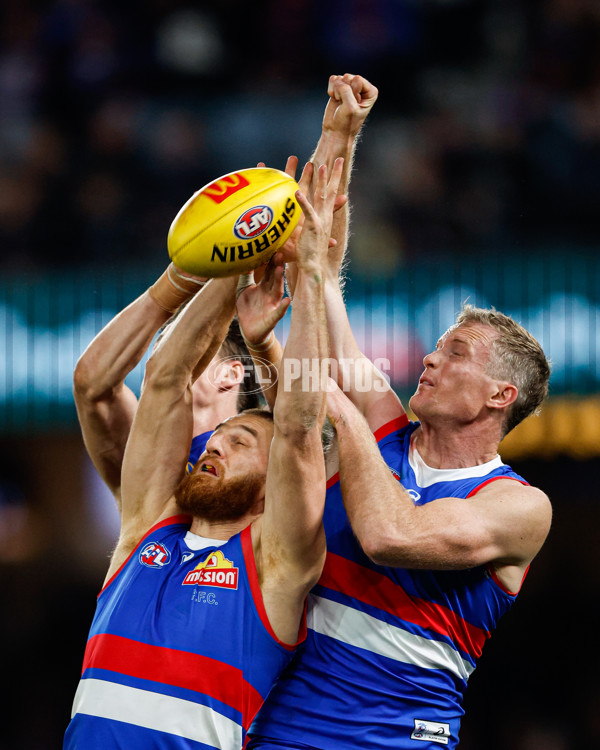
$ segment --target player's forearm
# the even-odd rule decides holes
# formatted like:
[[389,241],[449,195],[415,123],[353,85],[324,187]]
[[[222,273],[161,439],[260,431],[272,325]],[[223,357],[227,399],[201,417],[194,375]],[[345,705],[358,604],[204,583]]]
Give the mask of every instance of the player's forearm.
[[340,388],[368,421],[370,428],[374,431],[390,420],[405,412],[402,405],[392,388],[388,378],[360,351],[351,328],[341,290],[338,283],[332,279],[328,279],[325,288],[325,293],[330,356],[336,362],[332,369],[332,376],[338,384]]
[[109,400],[115,396],[115,389],[122,385],[127,375],[140,361],[157,331],[179,307],[197,292],[206,281],[183,272],[171,263],[165,271],[150,288],[115,317],[94,339],[80,358],[75,368],[74,379],[75,398],[78,405],[85,407],[86,402]]
[[344,164],[338,190],[338,194],[344,194],[347,188],[353,164],[353,159],[357,141],[357,136],[350,133],[341,133],[333,131],[323,131],[314,152],[310,159],[317,169],[322,164],[326,164],[329,171],[338,157],[344,158]]
[[348,359],[353,360],[363,356],[354,337],[340,286],[335,279],[328,278],[325,285],[324,290],[328,332],[329,336],[329,356],[337,360]]
[[[338,441],[339,466],[341,493],[351,526],[366,555],[376,564],[413,569],[456,570],[472,568],[496,560],[524,566],[537,552],[549,527],[548,507],[543,504],[538,507],[545,518],[534,541],[528,539],[527,512],[523,513],[524,499],[522,493],[530,489],[508,479],[500,480],[515,485],[516,490],[496,489],[498,504],[492,490],[483,489],[472,498],[452,497],[440,498],[434,503],[416,504],[401,483],[393,475],[385,463],[367,426],[355,410],[345,408],[335,416]],[[512,515],[511,500],[516,500]],[[510,492],[520,493],[511,498]]]
[[412,500],[401,484],[395,479],[383,459],[368,425],[356,409],[348,408],[334,416],[337,436],[340,482],[344,504],[353,530],[367,555],[380,564],[400,564],[403,552],[403,540],[408,541],[410,534],[410,529],[414,522],[412,515],[414,511]]
[[[344,164],[337,195],[348,195],[348,189],[352,170],[357,137],[356,135],[326,131],[321,136],[311,160],[316,168],[321,164],[326,164],[329,172],[338,156],[344,158]],[[350,218],[350,205],[348,201],[344,206],[334,213],[331,232],[331,237],[336,240],[337,245],[330,252],[338,258],[335,271],[336,275],[340,272],[343,260],[347,247]]]
[[76,401],[80,403],[85,401],[92,402],[111,398],[115,389],[121,385],[127,376],[141,360],[155,334],[168,318],[169,313],[161,309],[146,292],[117,315],[92,341],[78,360],[74,374],[74,388]]
[[276,401],[281,361],[283,354],[283,348],[272,330],[264,342],[257,344],[251,344],[246,341],[246,345],[251,356],[256,370],[258,381],[262,388],[265,399],[269,408],[273,411]]
[[294,586],[300,588],[303,596],[316,581],[321,570],[325,552],[325,543],[322,525],[323,506],[325,494],[325,468],[320,436],[324,418],[327,381],[322,375],[323,358],[327,352],[327,339],[324,312],[322,270],[318,266],[300,268],[292,312],[292,318],[283,358],[274,413],[275,431],[269,469],[271,484],[267,491],[276,492],[275,502],[266,503],[265,520],[266,528],[276,529],[282,564],[288,571]]
[[313,429],[321,424],[324,418],[325,395],[327,384],[326,374],[323,370],[323,359],[328,356],[328,347],[324,303],[324,275],[320,264],[299,268],[290,327],[280,368],[275,414],[276,422],[287,430],[292,428],[302,431]]
[[481,564],[485,558],[484,546],[485,532],[475,516],[464,513],[466,501],[454,498],[449,501],[454,512],[448,512],[448,505],[440,505],[442,498],[436,503],[417,506],[403,486],[393,475],[383,458],[367,424],[356,409],[345,408],[334,417],[337,432],[340,482],[342,496],[351,526],[364,552],[374,563],[393,567],[439,569],[459,569]]
[[194,373],[208,364],[225,337],[235,310],[235,292],[238,278],[212,279],[190,302],[166,332],[147,364],[144,385],[132,430],[125,452],[122,476],[123,522],[137,525],[157,515],[174,490],[181,477],[192,436],[192,385]]
[[364,412],[364,402],[370,392],[364,392],[365,377],[368,382],[381,377],[372,363],[362,354],[354,337],[350,324],[346,308],[339,285],[332,280],[328,280],[325,289],[327,324],[329,336],[329,356],[336,361],[336,370],[333,374],[339,386],[353,402]]
[[160,379],[164,387],[184,389],[208,364],[218,350],[226,336],[230,324],[235,313],[235,296],[237,277],[211,279],[204,287],[189,303],[178,319],[166,333],[149,361],[149,370],[155,379]]

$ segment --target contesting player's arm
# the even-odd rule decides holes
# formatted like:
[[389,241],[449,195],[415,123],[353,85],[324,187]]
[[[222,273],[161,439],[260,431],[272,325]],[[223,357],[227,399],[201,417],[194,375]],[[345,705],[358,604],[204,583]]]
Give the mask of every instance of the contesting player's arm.
[[[275,335],[274,328],[286,313],[292,297],[284,297],[284,269],[286,258],[296,258],[296,247],[305,220],[302,213],[294,230],[280,251],[275,254],[264,268],[264,272],[257,284],[254,275],[258,277],[258,273],[241,276],[237,297],[237,311],[239,324],[247,347],[253,359],[267,404],[273,410],[276,398],[280,364],[283,352],[283,348]],[[311,171],[304,170],[298,183],[300,191],[305,195],[309,194],[312,177]],[[297,156],[289,156],[284,170],[290,177],[295,178],[298,162]],[[336,201],[334,208],[336,212],[340,202]],[[265,166],[261,161],[258,166]]]
[[[274,332],[274,328],[286,313],[292,297],[283,297],[284,289],[283,269],[286,263],[291,277],[290,294],[295,286],[295,270],[296,246],[302,230],[305,215],[301,215],[298,224],[282,248],[271,259],[268,264],[260,269],[264,274],[256,284],[253,275],[258,276],[258,272],[241,276],[237,294],[237,311],[239,324],[247,347],[253,359],[259,380],[263,386],[263,392],[269,408],[273,409],[277,392],[277,384],[280,374],[279,370],[283,349]],[[311,173],[304,169],[299,182],[299,190],[307,196],[311,189]],[[343,213],[347,197],[339,192],[334,204],[334,223],[338,214]],[[295,178],[298,161],[297,156],[290,156],[287,161],[285,171],[290,177]],[[328,241],[330,247],[335,244],[335,240],[330,237]],[[327,166],[332,170],[335,159]],[[258,166],[265,166],[261,161]]]
[[[388,381],[359,349],[350,326],[343,296],[343,268],[348,239],[350,207],[348,202],[343,210],[338,211],[334,217],[332,235],[337,243],[329,249],[326,273],[325,294],[331,357],[338,362],[337,381],[367,420],[372,432],[405,412],[402,405]],[[325,113],[323,124],[323,132],[313,159],[330,165],[336,157],[343,156],[346,164],[339,191],[348,194],[354,155],[360,131],[378,96],[378,91],[373,85],[361,76],[346,74],[342,76],[332,76],[329,82],[328,93],[330,97]],[[357,381],[361,383],[370,382],[370,389],[365,391],[356,387]]]
[[125,448],[137,406],[137,397],[125,384],[125,378],[140,361],[156,333],[178,307],[200,289],[205,281],[178,270],[171,264],[153,286],[124,309],[99,332],[79,358],[74,373],[74,397],[85,446],[97,470],[115,497],[120,510],[121,504],[121,470]]
[[[333,215],[332,238],[336,241],[330,246],[326,271],[325,295],[331,357],[338,362],[337,373],[331,373],[364,415],[373,431],[404,413],[401,403],[386,379],[360,350],[353,335],[349,322],[343,296],[343,272],[344,258],[347,248],[350,208],[347,203]],[[378,96],[377,88],[361,76],[346,74],[342,76],[331,76],[328,85],[329,100],[325,110],[321,137],[311,161],[316,164],[325,164],[330,168],[338,156],[344,158],[344,170],[338,192],[347,196],[355,150],[361,129]],[[294,286],[294,263],[286,267],[286,277],[293,293]],[[356,388],[356,375],[360,372],[365,374],[358,379],[360,383],[370,382],[371,386],[367,391]]]
[[148,361],[140,399],[124,454],[121,487],[122,505],[120,538],[112,559],[107,580],[122,563],[148,528],[161,518],[177,513],[173,492],[184,473],[192,435],[193,418],[192,401],[192,386],[195,378],[207,366],[224,340],[235,311],[235,291],[238,277],[210,280],[190,302],[163,338]]
[[283,265],[275,265],[272,258],[264,269],[264,274],[258,283],[254,283],[254,274],[241,275],[238,287],[236,309],[241,332],[249,352],[252,357],[259,381],[269,408],[273,410],[277,392],[278,368],[284,350],[274,333],[274,328],[287,312],[291,299],[284,297]]
[[540,549],[549,531],[551,518],[551,507],[547,496],[538,489],[510,479],[501,479],[488,483],[468,499],[452,497],[438,499],[434,502],[417,506],[399,481],[394,477],[385,463],[367,423],[347,397],[338,390],[328,395],[328,414],[337,431],[341,489],[350,522],[366,554],[377,564],[407,568],[438,569],[443,570],[471,568],[491,562],[502,583],[511,591],[518,591],[527,567]]
[[263,599],[272,627],[279,638],[288,643],[296,641],[306,595],[321,573],[325,557],[325,539],[322,522],[325,497],[325,467],[321,441],[321,431],[324,420],[327,379],[318,374],[328,349],[324,301],[323,265],[325,261],[333,210],[343,163],[340,159],[335,165],[328,183],[326,168],[320,168],[312,206],[300,193],[298,199],[305,214],[305,221],[298,244],[298,274],[289,333],[282,362],[290,360],[312,367],[314,379],[312,388],[300,374],[279,386],[274,411],[274,433],[268,465],[264,515],[253,524],[252,536]]

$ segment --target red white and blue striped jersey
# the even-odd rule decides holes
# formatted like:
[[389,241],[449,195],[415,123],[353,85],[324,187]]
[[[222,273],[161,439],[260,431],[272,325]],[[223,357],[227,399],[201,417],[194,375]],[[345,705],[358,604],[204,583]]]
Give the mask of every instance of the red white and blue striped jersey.
[[[249,748],[306,747],[328,750],[434,750],[442,745],[453,749],[457,745],[464,690],[484,645],[500,618],[512,605],[517,594],[507,592],[487,567],[456,571],[411,570],[376,565],[366,557],[354,536],[343,506],[339,483],[335,477],[328,489],[324,520],[327,539],[327,558],[322,576],[309,595],[308,638],[278,682],[252,726]],[[444,497],[467,498],[491,480],[508,477],[525,482],[499,459],[469,469],[441,470],[427,468],[410,442],[417,425],[403,416],[375,433],[383,459],[419,505]]]
[[[249,726],[282,669],[289,663],[295,648],[281,643],[271,629],[262,600],[251,541],[250,526],[226,542],[203,540],[189,532],[190,517],[177,515],[154,526],[100,593],[86,648],[81,680],[75,697],[71,721],[65,736],[64,750],[128,750],[147,747],[175,750],[241,750]],[[305,636],[305,623],[301,626],[301,636]]]

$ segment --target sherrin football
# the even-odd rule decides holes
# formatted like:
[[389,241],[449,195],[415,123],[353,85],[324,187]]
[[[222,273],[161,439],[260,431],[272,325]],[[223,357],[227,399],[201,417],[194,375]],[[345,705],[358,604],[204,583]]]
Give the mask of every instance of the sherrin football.
[[168,253],[175,265],[190,273],[208,278],[229,276],[249,272],[266,262],[286,242],[299,220],[301,209],[294,196],[298,186],[294,179],[278,169],[256,167],[226,174],[197,191],[182,207],[171,224],[168,235]]

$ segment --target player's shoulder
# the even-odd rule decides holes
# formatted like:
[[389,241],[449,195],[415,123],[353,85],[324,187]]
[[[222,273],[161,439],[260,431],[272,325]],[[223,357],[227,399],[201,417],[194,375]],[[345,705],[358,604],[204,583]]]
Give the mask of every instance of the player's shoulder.
[[184,535],[190,527],[192,520],[191,516],[181,513],[177,507],[173,505],[170,513],[162,513],[155,523],[145,528],[134,526],[122,527],[117,544],[112,554],[111,559],[104,583],[104,589],[114,579],[131,557],[136,550],[146,543],[152,541],[156,543],[164,542],[165,538],[174,533]]
[[541,489],[530,484],[517,475],[506,474],[494,477],[487,481],[478,489],[476,494],[481,497],[504,497],[508,496],[515,497],[521,497],[530,502],[537,502],[550,503],[548,495]]
[[495,503],[506,506],[513,514],[517,514],[522,518],[528,518],[549,526],[552,515],[552,507],[550,499],[542,489],[507,476],[498,478],[482,487],[475,495],[478,501],[486,503]]
[[420,426],[419,422],[411,421],[406,413],[394,416],[386,421],[373,431],[373,434],[381,453],[384,457],[388,455],[403,455],[407,453],[409,449],[413,434]]

